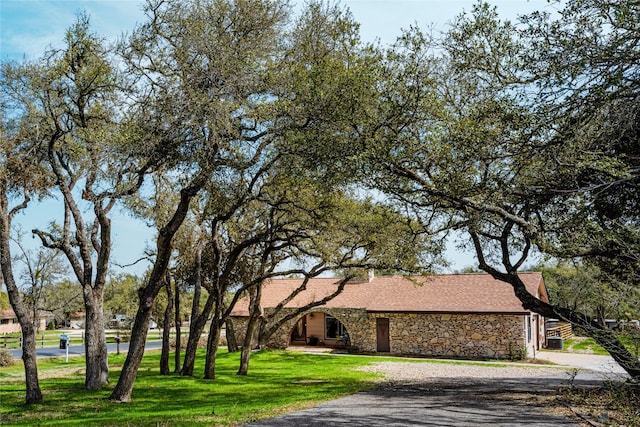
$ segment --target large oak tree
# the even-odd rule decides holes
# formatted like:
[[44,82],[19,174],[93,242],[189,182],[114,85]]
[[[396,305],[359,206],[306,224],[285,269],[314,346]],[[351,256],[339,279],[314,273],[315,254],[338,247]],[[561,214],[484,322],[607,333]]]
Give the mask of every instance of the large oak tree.
[[195,197],[206,189],[234,189],[240,192],[228,200],[223,197],[215,202],[222,203],[220,212],[231,211],[237,201],[243,203],[242,188],[249,190],[262,179],[262,175],[285,155],[315,166],[325,178],[331,175],[313,160],[333,152],[333,143],[347,147],[353,127],[353,116],[359,112],[360,86],[350,87],[348,83],[357,81],[364,56],[357,38],[357,27],[347,14],[337,8],[311,3],[298,21],[305,32],[297,32],[292,12],[287,3],[279,1],[241,1],[212,0],[192,2],[150,1],[146,7],[147,21],[140,26],[122,48],[129,74],[138,78],[139,95],[135,110],[144,115],[147,137],[155,140],[165,149],[161,157],[172,160],[163,165],[162,173],[174,180],[179,202],[165,208],[173,214],[159,232],[154,263],[146,285],[140,291],[140,304],[133,328],[130,349],[118,383],[111,396],[114,401],[130,401],[137,368],[141,360],[153,301],[164,283],[163,278],[172,253],[172,240],[189,212],[189,207]]
[[[16,231],[13,222],[16,215],[27,208],[32,196],[42,193],[48,185],[44,172],[38,165],[42,155],[35,144],[29,144],[30,138],[24,138],[30,133],[29,125],[19,118],[23,111],[19,102],[15,102],[18,94],[13,91],[13,67],[4,63],[0,77],[1,114],[0,112],[0,149],[2,153],[0,157],[0,266],[2,274],[2,282],[6,287],[10,305],[15,313],[22,330],[22,359],[24,364],[26,392],[25,399],[27,404],[41,403],[43,399],[38,377],[36,347],[36,317],[26,301],[16,278],[11,243],[12,234]],[[10,111],[18,115],[12,119]]]
[[33,230],[44,246],[62,252],[67,259],[75,277],[82,288],[86,316],[85,327],[86,374],[85,385],[86,389],[96,389],[108,381],[107,347],[104,333],[103,296],[111,254],[111,211],[120,199],[137,191],[142,184],[145,174],[156,160],[153,156],[142,156],[129,150],[133,146],[137,147],[135,125],[127,120],[129,109],[124,100],[126,85],[103,41],[91,33],[88,16],[81,15],[67,33],[63,49],[51,49],[39,60],[12,66],[10,83],[15,102],[20,103],[21,120],[30,127],[21,137],[35,146],[43,153],[42,164],[46,166],[52,187],[50,191],[58,194],[62,202],[62,224],[52,223],[51,228]]
[[637,97],[637,46],[635,42],[638,5],[632,2],[577,1],[568,3],[555,23],[540,14],[525,19],[521,27],[499,20],[493,7],[479,3],[470,15],[462,15],[442,40],[437,42],[416,29],[409,30],[388,53],[378,111],[377,127],[365,136],[370,142],[368,166],[375,187],[410,207],[420,218],[437,218],[443,228],[466,231],[482,270],[512,285],[523,306],[545,316],[564,319],[580,327],[597,340],[634,379],[640,377],[640,364],[604,325],[577,310],[542,302],[527,292],[518,275],[534,249],[559,257],[580,257],[590,260],[607,260],[627,280],[636,281],[638,217],[637,202],[637,120],[633,119]]

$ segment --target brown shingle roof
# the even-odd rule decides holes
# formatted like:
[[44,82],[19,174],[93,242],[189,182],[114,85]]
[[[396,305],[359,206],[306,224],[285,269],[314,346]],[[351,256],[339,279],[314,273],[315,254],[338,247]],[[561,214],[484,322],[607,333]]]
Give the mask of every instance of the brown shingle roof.
[[[369,311],[400,312],[453,312],[476,313],[527,313],[515,295],[511,286],[486,274],[453,274],[449,275],[422,276],[408,278],[404,276],[387,276],[375,277],[370,281],[353,281],[347,284],[342,293],[324,305],[325,308],[363,308]],[[311,301],[319,300],[335,291],[341,278],[316,278],[309,281],[307,288],[285,306],[291,308],[300,307]],[[273,279],[266,283],[263,290],[261,304],[263,308],[274,307],[283,300],[302,283],[302,279]],[[530,293],[546,301],[546,294],[541,273],[521,273],[520,275]],[[248,300],[245,298],[239,301],[232,315],[237,316],[248,316]]]
[[15,312],[11,309],[5,309],[7,310],[0,311],[0,319],[11,319],[16,318]]

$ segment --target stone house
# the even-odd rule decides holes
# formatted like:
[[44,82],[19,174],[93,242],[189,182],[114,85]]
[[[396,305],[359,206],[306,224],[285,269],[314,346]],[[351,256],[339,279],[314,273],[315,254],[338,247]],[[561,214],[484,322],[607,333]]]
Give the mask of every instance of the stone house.
[[[395,276],[370,277],[366,280],[351,280],[339,295],[325,304],[306,311],[283,323],[267,342],[268,347],[283,348],[295,345],[318,345],[330,347],[349,346],[364,352],[384,352],[393,354],[471,358],[497,358],[532,357],[544,345],[545,323],[542,317],[523,308],[510,285],[494,279],[486,274],[453,274],[445,275],[411,277]],[[317,301],[337,290],[340,278],[316,278],[310,280],[306,288],[285,305],[278,315],[281,319],[312,301]],[[277,305],[302,283],[302,279],[274,279],[264,284],[261,302],[264,317],[268,319]],[[544,301],[549,301],[541,273],[522,273],[521,277],[530,293]],[[230,316],[240,344],[248,316],[248,298],[239,301]]]

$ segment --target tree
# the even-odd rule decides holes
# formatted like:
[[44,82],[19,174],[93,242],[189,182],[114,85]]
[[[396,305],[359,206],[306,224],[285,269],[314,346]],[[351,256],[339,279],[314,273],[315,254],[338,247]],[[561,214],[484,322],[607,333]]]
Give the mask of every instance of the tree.
[[31,144],[28,137],[29,127],[19,114],[24,112],[23,107],[18,101],[21,94],[14,91],[14,65],[6,63],[2,65],[0,77],[0,143],[1,147],[0,164],[0,266],[2,273],[2,281],[6,287],[9,302],[19,321],[22,332],[22,356],[25,372],[26,394],[26,404],[42,403],[43,398],[38,379],[36,348],[36,331],[32,314],[21,293],[14,274],[11,246],[12,222],[16,214],[26,209],[33,195],[41,196],[50,183],[45,178],[39,166],[41,155],[35,144]]
[[[478,4],[470,17],[462,15],[439,45],[416,29],[407,32],[388,54],[384,73],[387,86],[383,86],[377,122],[382,124],[369,137],[369,157],[366,163],[376,187],[412,209],[418,217],[431,222],[435,219],[443,229],[465,230],[478,258],[480,268],[497,279],[510,283],[524,307],[545,316],[564,319],[582,328],[608,350],[614,358],[635,379],[640,375],[640,363],[624,347],[614,335],[595,320],[581,312],[541,301],[528,293],[518,274],[534,249],[561,257],[603,257],[620,260],[634,260],[634,251],[620,251],[631,239],[620,239],[622,235],[634,236],[633,210],[624,208],[614,221],[601,221],[597,206],[609,189],[626,193],[638,175],[632,159],[610,144],[605,150],[607,140],[589,132],[594,123],[605,123],[602,106],[617,104],[608,101],[614,91],[608,79],[602,87],[601,80],[586,73],[574,74],[563,66],[549,68],[549,62],[534,62],[521,52],[534,51],[530,55],[550,58],[527,37],[530,31],[542,31],[539,40],[557,42],[555,54],[584,66],[591,61],[563,51],[568,42],[545,30],[546,21],[542,20],[540,26],[519,33],[510,22],[500,23],[494,10],[485,4]],[[576,30],[574,25],[589,23],[579,6],[592,8],[585,14],[594,13],[593,2],[569,2],[563,16],[570,21],[558,24],[568,34],[587,34]],[[603,37],[595,44],[575,44],[576,52],[589,53],[602,48],[615,40]],[[617,11],[628,26],[627,12],[635,10],[627,3],[628,8]],[[591,96],[599,93],[600,108],[592,109]],[[584,108],[576,111],[574,101],[582,99]],[[574,79],[562,80],[566,70]],[[536,73],[544,67],[545,75]],[[604,35],[602,30],[590,33]],[[627,129],[618,127],[627,136]]]
[[51,312],[54,316],[56,326],[57,325],[69,326],[70,314],[84,311],[83,293],[81,288],[74,281],[68,280],[63,280],[47,286],[45,290],[44,303],[45,310]]
[[[212,0],[195,2],[149,2],[146,7],[148,22],[140,26],[122,49],[130,74],[139,77],[138,85],[145,96],[141,96],[138,108],[144,115],[148,137],[160,139],[165,150],[163,157],[173,160],[173,164],[164,164],[162,173],[174,180],[179,201],[170,208],[172,215],[158,236],[155,262],[146,286],[140,291],[140,304],[133,329],[129,352],[118,383],[111,396],[113,401],[129,401],[137,368],[141,360],[151,306],[160,289],[161,280],[170,260],[173,238],[189,213],[189,207],[206,188],[253,188],[267,171],[287,153],[300,160],[333,152],[330,145],[339,143],[346,147],[354,124],[354,114],[362,112],[358,102],[361,93],[349,89],[343,83],[357,80],[365,57],[356,38],[357,28],[349,17],[333,8],[309,22],[304,33],[295,33],[294,26],[286,27],[291,14],[286,3],[278,1],[236,2]],[[308,40],[314,29],[335,28],[340,31],[319,31],[320,37]],[[309,83],[308,76],[314,76],[316,85]],[[322,12],[324,8],[314,4],[315,9]]]
[[36,346],[36,330],[34,324],[35,320],[21,294],[13,273],[10,244],[11,222],[16,213],[25,208],[28,202],[28,197],[22,202],[10,208],[8,195],[9,189],[7,169],[4,169],[0,183],[0,259],[3,281],[7,289],[9,300],[21,326],[22,334],[22,355],[25,371],[26,393],[26,404],[33,404],[41,403],[43,399],[38,380]]
[[[319,216],[323,220],[314,227],[306,227],[308,239],[301,239],[297,246],[291,248],[299,261],[312,264],[312,268],[300,269],[299,274],[304,278],[296,289],[267,314],[261,314],[260,328],[258,342],[263,346],[282,324],[328,302],[340,294],[346,284],[355,277],[363,277],[372,269],[397,273],[416,273],[433,272],[442,262],[440,255],[442,251],[441,242],[432,239],[432,234],[415,221],[403,214],[397,212],[389,205],[371,200],[360,200],[345,198],[323,211],[319,211]],[[342,278],[336,282],[336,289],[328,295],[320,297],[297,309],[283,314],[282,309],[301,292],[305,290],[309,280],[328,271],[338,272]],[[318,209],[313,207],[307,213],[314,217]],[[294,213],[294,217],[301,217],[300,213]]]
[[577,195],[583,204],[577,214],[560,216],[558,222],[566,231],[558,234],[562,249],[559,256],[583,256],[586,263],[594,264],[617,280],[638,286],[640,277],[639,216],[640,152],[638,148],[640,79],[638,39],[639,26],[637,20],[640,9],[636,1],[609,2],[598,0],[569,1],[554,22],[541,13],[523,18],[527,24],[522,37],[535,48],[523,58],[524,68],[538,87],[536,102],[540,113],[555,126],[546,146],[549,156],[557,156],[554,160],[560,170],[546,186],[564,194]]
[[16,259],[23,265],[24,269],[21,275],[23,282],[22,290],[23,296],[25,302],[32,312],[32,316],[36,330],[40,326],[38,321],[40,312],[47,311],[53,311],[47,300],[48,295],[47,290],[64,277],[68,272],[66,266],[61,258],[61,252],[52,251],[41,248],[34,254],[32,250],[27,249],[22,242],[23,237],[23,233],[19,232],[17,238],[13,239],[20,253]]
[[8,294],[2,291],[0,291],[0,310],[5,310],[11,307],[10,304]]
[[[248,292],[250,314],[241,355],[241,362],[238,374],[247,375],[249,359],[256,342],[263,343],[285,322],[314,307],[322,305],[339,295],[350,279],[370,269],[417,272],[420,264],[425,271],[429,255],[434,247],[411,221],[379,202],[360,200],[334,191],[324,195],[307,187],[296,189],[296,185],[286,185],[284,193],[291,195],[293,199],[277,198],[267,220],[269,238],[256,247],[251,258],[256,260],[255,267],[247,272],[241,290]],[[344,273],[335,290],[329,295],[320,297],[294,312],[282,316],[281,311],[288,301],[304,290],[309,279],[331,271]],[[271,313],[264,314],[260,305],[263,284],[272,277],[288,276],[293,274],[305,277],[301,285]],[[241,293],[237,291],[227,310],[228,315]],[[284,268],[288,263],[292,267]]]
[[[116,315],[124,315],[129,320],[135,316],[137,305],[137,298],[138,291],[144,279],[130,274],[122,274],[109,277],[105,285],[104,294],[104,312],[111,318]],[[130,328],[130,324],[126,324],[127,328]]]
[[[118,200],[140,188],[147,166],[127,151],[127,144],[136,137],[134,127],[126,124],[122,114],[126,108],[120,96],[124,87],[101,40],[91,33],[88,16],[80,15],[76,23],[66,32],[65,49],[49,51],[39,62],[24,65],[15,69],[14,92],[21,94],[25,115],[33,127],[29,136],[39,143],[54,186],[62,198],[64,213],[63,225],[53,224],[49,231],[33,230],[44,246],[63,253],[82,288],[86,314],[85,333],[86,368],[85,389],[97,389],[108,381],[108,370],[106,340],[104,335],[103,294],[111,252],[111,225],[109,214]],[[89,207],[93,216],[82,213],[85,206]]]
[[605,325],[605,319],[630,320],[638,317],[640,304],[640,289],[625,282],[620,282],[599,269],[592,265],[575,262],[560,262],[553,266],[545,266],[541,268],[549,295],[551,301],[560,306],[584,313],[595,319],[601,324]]
[[149,21],[136,30],[123,50],[131,74],[140,77],[140,87],[148,92],[140,98],[139,108],[146,120],[148,134],[162,140],[163,158],[174,160],[161,171],[175,178],[179,201],[170,207],[172,214],[158,234],[155,260],[146,285],[140,290],[140,302],[133,328],[129,351],[118,382],[111,396],[111,400],[123,402],[130,401],[136,373],[141,360],[153,302],[163,284],[162,279],[170,261],[173,238],[187,216],[192,200],[210,180],[223,177],[228,173],[239,173],[260,166],[273,142],[273,129],[281,124],[273,114],[272,84],[269,80],[280,54],[279,38],[286,14],[282,4],[275,2],[158,2],[148,2],[145,8]]

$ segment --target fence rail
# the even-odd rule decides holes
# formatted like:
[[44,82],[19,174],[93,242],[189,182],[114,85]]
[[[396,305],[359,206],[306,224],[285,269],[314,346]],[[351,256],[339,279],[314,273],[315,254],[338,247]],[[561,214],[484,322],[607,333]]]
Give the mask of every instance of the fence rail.
[[[36,348],[55,347],[59,346],[60,337],[59,335],[65,333],[69,338],[69,345],[84,345],[84,330],[77,333],[66,331],[60,331],[60,334],[45,333],[37,334],[36,339]],[[0,348],[11,349],[18,349],[22,347],[22,334],[15,334],[10,334],[0,335]],[[120,337],[122,342],[128,342],[130,337],[130,331],[109,331],[105,333],[107,343],[116,343],[115,337]],[[147,336],[147,340],[162,340],[162,329],[157,330],[151,330]],[[188,336],[188,331],[181,331],[181,336],[185,337]],[[170,336],[172,338],[176,336],[175,331],[171,331]]]

